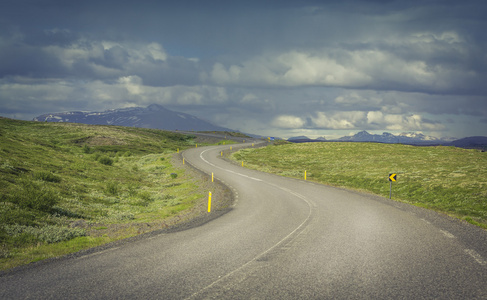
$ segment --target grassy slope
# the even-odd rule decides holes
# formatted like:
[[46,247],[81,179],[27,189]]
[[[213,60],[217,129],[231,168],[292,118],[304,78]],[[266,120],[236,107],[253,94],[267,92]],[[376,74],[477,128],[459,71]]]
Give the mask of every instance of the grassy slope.
[[389,193],[388,173],[397,173],[397,182],[393,182],[393,199],[432,209],[455,216],[487,229],[487,153],[451,147],[419,147],[395,144],[361,143],[320,143],[287,144],[256,149],[245,149],[234,154],[233,158],[238,161],[244,161],[247,167],[290,177],[303,178],[305,169],[307,173],[307,179],[327,184],[361,190],[388,197]]
[[163,220],[187,209],[204,196],[198,189],[198,184],[180,169],[175,169],[169,161],[176,150],[194,146],[194,142],[183,135],[157,130],[109,126],[94,126],[75,124],[28,122],[0,118],[0,270],[50,257],[57,256],[167,226]]

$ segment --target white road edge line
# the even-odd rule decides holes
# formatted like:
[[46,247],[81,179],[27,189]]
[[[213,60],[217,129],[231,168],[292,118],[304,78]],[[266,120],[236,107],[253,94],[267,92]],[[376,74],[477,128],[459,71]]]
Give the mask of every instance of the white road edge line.
[[481,255],[474,250],[472,249],[465,249],[464,251],[469,255],[478,263],[483,266],[487,266],[487,261],[484,260]]
[[211,163],[204,158],[203,157],[203,153],[205,153],[205,152],[213,149],[207,149],[200,153],[200,158],[206,163],[214,167],[231,173],[247,178],[257,181],[263,181],[257,178],[251,177],[240,173],[233,171],[222,168]]
[[441,233],[443,233],[446,237],[451,238],[455,238],[455,236],[449,232],[444,230],[439,229]]

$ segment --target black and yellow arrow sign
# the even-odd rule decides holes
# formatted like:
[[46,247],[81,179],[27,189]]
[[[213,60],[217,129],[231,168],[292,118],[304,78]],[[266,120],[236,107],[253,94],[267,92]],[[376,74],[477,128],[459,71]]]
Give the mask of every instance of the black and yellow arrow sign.
[[391,174],[389,174],[389,181],[394,181],[394,183],[397,179],[397,174],[393,173]]

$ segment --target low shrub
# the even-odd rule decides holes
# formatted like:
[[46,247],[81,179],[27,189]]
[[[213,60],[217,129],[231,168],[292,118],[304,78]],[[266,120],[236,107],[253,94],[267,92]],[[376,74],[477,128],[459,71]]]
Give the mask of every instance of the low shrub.
[[106,192],[107,194],[115,196],[118,195],[119,191],[119,189],[117,183],[113,182],[108,182],[106,186]]
[[30,225],[32,226],[37,224],[36,221],[38,217],[34,211],[30,210],[20,209],[12,205],[12,207],[3,204],[0,208],[0,224],[6,225],[9,224]]
[[57,193],[45,186],[39,185],[32,182],[25,181],[22,186],[22,189],[15,191],[10,195],[10,202],[17,204],[20,208],[24,208],[32,209],[45,212],[50,212],[54,205],[56,205],[59,201],[59,197]]
[[110,166],[113,165],[113,159],[112,159],[107,156],[100,156],[102,157],[98,158],[98,161],[103,164],[106,165]]
[[48,182],[59,183],[61,180],[62,179],[58,176],[50,172],[44,171],[38,171],[40,172],[35,172],[33,175],[34,179],[43,181]]
[[85,154],[89,154],[93,153],[93,149],[86,144],[84,144],[82,150]]
[[0,244],[0,259],[3,258],[9,258],[10,256],[10,252],[6,245],[4,244]]
[[144,201],[151,201],[152,199],[152,194],[148,191],[142,191],[138,193],[138,197]]
[[86,230],[79,228],[72,228],[50,225],[42,227],[36,227],[17,225],[6,225],[5,229],[8,235],[12,236],[13,238],[22,239],[22,244],[26,244],[26,239],[30,239],[33,237],[38,240],[44,242],[49,243],[53,243],[70,240],[76,237],[86,236]]
[[111,216],[113,219],[120,221],[134,220],[135,219],[135,215],[132,213],[131,213],[122,212]]
[[79,214],[68,210],[61,207],[55,206],[51,209],[51,211],[53,216],[60,217],[64,216],[70,218],[83,218],[83,216]]

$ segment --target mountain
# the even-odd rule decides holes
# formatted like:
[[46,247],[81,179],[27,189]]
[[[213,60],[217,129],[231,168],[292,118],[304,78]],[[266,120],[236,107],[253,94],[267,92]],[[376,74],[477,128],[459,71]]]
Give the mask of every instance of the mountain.
[[448,144],[457,147],[465,148],[480,149],[486,151],[487,149],[487,137],[483,136],[474,136],[472,137],[468,137],[453,141]]
[[291,137],[287,139],[290,142],[297,143],[314,142],[325,142],[326,140],[327,139],[323,137],[319,137],[316,139],[312,139],[308,137],[304,136],[297,136],[295,137]]
[[107,110],[102,112],[82,112],[78,111],[46,114],[34,118],[34,121],[47,122],[64,122],[79,123],[97,125],[114,125],[134,127],[172,130],[193,131],[235,131],[230,129],[214,125],[208,122],[191,115],[167,109],[160,105],[152,104],[145,108],[139,107]]
[[337,139],[340,141],[365,142],[393,143],[395,143],[421,145],[441,144],[446,142],[446,141],[419,133],[403,133],[396,135],[386,132],[380,135],[378,134],[371,134],[366,131],[362,131],[352,136],[348,136]]
[[430,141],[434,142],[441,141],[447,141],[452,139],[448,139],[442,138],[444,139],[439,139],[435,137],[429,136],[427,136],[421,133],[409,132],[405,132],[407,133],[402,133],[397,136],[400,136],[402,138],[407,138],[424,141]]
[[316,142],[336,141],[357,142],[371,142],[396,144],[405,144],[423,146],[431,146],[436,145],[453,146],[462,148],[479,149],[483,151],[487,151],[487,137],[483,136],[475,136],[456,140],[451,138],[446,138],[440,139],[420,133],[409,132],[396,135],[386,132],[380,134],[371,134],[366,131],[361,131],[354,135],[342,137],[335,140],[327,140],[323,138],[312,139],[305,136],[300,136],[288,138],[288,141],[295,143]]
[[305,140],[311,140],[311,139],[305,136],[295,136],[297,137],[292,137],[288,138],[288,141]]

